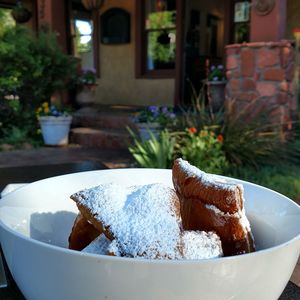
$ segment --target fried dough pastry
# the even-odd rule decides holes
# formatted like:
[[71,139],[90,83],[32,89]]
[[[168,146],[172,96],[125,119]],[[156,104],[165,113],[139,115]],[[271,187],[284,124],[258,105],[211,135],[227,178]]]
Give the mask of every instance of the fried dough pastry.
[[197,259],[223,256],[221,242],[218,236],[212,232],[209,233],[197,231],[191,232],[184,232],[182,229],[179,200],[174,190],[162,184],[152,184],[140,186],[133,186],[129,187],[111,183],[102,185],[73,194],[71,197],[76,203],[81,213],[98,231],[102,231],[111,242],[106,251],[111,255],[131,257],[142,257],[152,259]]
[[183,226],[184,230],[194,230],[213,231],[217,233],[221,238],[224,255],[227,256],[241,254],[255,251],[254,241],[251,232],[249,223],[245,213],[244,204],[243,189],[242,185],[237,184],[225,181],[214,175],[208,174],[189,164],[188,162],[178,158],[174,163],[172,173],[173,184],[180,201],[180,207]]
[[91,243],[95,238],[101,234],[101,231],[98,230],[90,223],[79,213],[76,218],[73,225],[71,233],[69,237],[69,248],[75,250],[81,250]]

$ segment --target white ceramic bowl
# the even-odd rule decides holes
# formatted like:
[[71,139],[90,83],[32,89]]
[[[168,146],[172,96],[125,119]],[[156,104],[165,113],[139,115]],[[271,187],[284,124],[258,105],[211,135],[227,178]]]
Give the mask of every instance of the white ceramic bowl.
[[8,266],[17,284],[27,299],[65,299],[154,300],[226,299],[259,300],[278,299],[291,275],[299,255],[300,249],[300,207],[284,196],[265,188],[246,182],[242,182],[245,188],[246,212],[251,223],[257,246],[259,250],[251,254],[207,260],[185,261],[154,261],[113,257],[88,254],[66,249],[68,236],[77,211],[75,204],[68,198],[73,192],[107,182],[122,182],[130,185],[162,182],[171,185],[171,170],[133,169],[122,169],[85,172],[50,178],[30,184],[4,197],[0,202],[0,233],[1,243]]

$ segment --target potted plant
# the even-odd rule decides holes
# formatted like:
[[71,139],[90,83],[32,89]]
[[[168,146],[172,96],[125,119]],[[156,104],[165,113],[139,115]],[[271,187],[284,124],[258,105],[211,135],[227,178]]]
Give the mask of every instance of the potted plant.
[[96,74],[96,70],[92,68],[87,68],[89,69],[82,69],[80,73],[78,78],[77,89],[76,101],[79,106],[84,108],[85,107],[90,107],[94,105],[96,101],[96,90],[97,84],[96,82],[97,78]]
[[206,83],[207,87],[207,92],[208,100],[210,107],[213,112],[217,112],[218,111],[223,107],[225,99],[225,95],[226,77],[224,71],[224,66],[222,65],[212,65],[210,69]]
[[158,138],[162,129],[163,129],[171,123],[175,121],[176,116],[172,108],[164,106],[149,106],[139,111],[136,115],[134,121],[138,130],[141,140],[144,141],[149,140],[151,136],[150,132],[157,138]]
[[45,145],[52,145],[50,146],[58,145],[60,146],[69,144],[68,143],[70,126],[72,121],[72,117],[67,110],[59,110],[55,105],[51,105],[50,106],[48,102],[44,102],[37,108],[36,113],[41,129],[43,138]]
[[32,13],[25,7],[23,5],[21,1],[18,1],[16,4],[16,5],[12,10],[11,12],[12,16],[17,23],[25,23],[29,21],[32,16]]

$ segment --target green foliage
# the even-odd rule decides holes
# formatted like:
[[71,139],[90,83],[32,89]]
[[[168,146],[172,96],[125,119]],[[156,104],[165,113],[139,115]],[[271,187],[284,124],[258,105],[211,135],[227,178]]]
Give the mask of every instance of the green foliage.
[[[175,39],[173,40],[169,37],[173,35],[175,38],[176,31],[167,28],[175,28],[174,20],[175,20],[174,16],[175,12],[173,11],[163,11],[161,12],[156,12],[149,14],[149,25],[148,29],[150,29],[148,37],[149,38],[148,43],[149,55],[154,62],[161,62],[165,63],[174,62],[176,54],[176,46]],[[159,29],[167,29],[163,31]]]
[[226,168],[228,164],[223,149],[223,136],[219,135],[217,137],[213,131],[206,130],[202,130],[198,133],[195,128],[190,128],[183,136],[180,141],[179,156],[188,161],[193,165],[201,169],[206,172],[220,174],[222,174]]
[[294,158],[300,151],[295,149],[294,153],[291,152],[290,144],[287,134],[291,134],[287,131],[283,131],[284,125],[278,121],[279,117],[273,114],[278,107],[276,105],[267,107],[259,101],[264,99],[262,99],[258,99],[241,108],[237,109],[235,101],[230,102],[226,110],[220,131],[224,137],[224,149],[227,158],[233,166],[247,165],[258,166],[267,162],[276,164],[280,158],[288,160]]
[[58,44],[54,33],[41,31],[37,37],[24,27],[17,26],[14,28],[6,31],[1,35],[0,48],[0,97],[12,94],[17,94],[22,102],[33,107],[37,107],[39,103],[49,100],[53,93],[66,88],[70,82],[73,82],[76,73],[77,63],[75,59],[63,53]]
[[1,23],[0,30],[0,35],[6,30],[15,26],[15,22],[10,13],[10,9],[1,8],[0,6],[0,25]]
[[41,141],[41,137],[38,131],[38,127],[36,121],[35,115],[33,110],[26,110],[17,98],[10,99],[6,99],[0,100],[0,144],[11,144],[18,148],[25,143],[29,143],[38,145]]
[[141,142],[140,140],[132,130],[128,128],[129,131],[133,139],[133,145],[129,146],[129,150],[138,164],[140,166],[146,168],[171,168],[173,161],[176,141],[174,136],[173,136],[166,130],[161,132],[159,140],[150,132],[151,138],[145,142]]
[[174,126],[176,119],[176,115],[173,110],[173,108],[164,106],[150,106],[140,110],[136,115],[135,117],[135,121],[139,123],[157,123],[162,127],[164,128],[168,126]]
[[0,138],[0,144],[9,144],[14,146],[14,148],[20,148],[25,144],[30,144],[36,146],[41,145],[41,139],[35,138],[32,135],[31,128],[30,126],[26,126],[22,127],[10,126],[12,127],[6,128],[4,129],[4,133],[2,138]]
[[85,69],[82,69],[80,75],[79,73],[78,81],[78,85],[95,85],[97,80],[96,71],[94,68],[89,68]]
[[212,65],[210,68],[210,70],[208,76],[208,81],[222,81],[226,80],[225,72],[224,67],[223,65],[219,65],[215,66],[216,65]]
[[269,166],[262,166],[258,169],[249,166],[247,167],[232,168],[225,174],[228,176],[252,182],[269,188],[285,195],[289,197],[294,200],[300,200],[300,167],[289,164],[280,164],[277,160],[277,165]]

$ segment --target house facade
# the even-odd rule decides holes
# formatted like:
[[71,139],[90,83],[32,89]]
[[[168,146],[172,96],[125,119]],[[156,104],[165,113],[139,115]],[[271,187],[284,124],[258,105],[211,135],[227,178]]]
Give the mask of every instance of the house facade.
[[[25,0],[21,2],[32,12],[32,18],[25,24],[36,31],[45,24],[57,33],[61,47],[68,53],[80,57],[82,68],[96,68],[98,76],[98,82],[96,100],[98,104],[121,105],[175,105],[189,102],[191,85],[199,89],[202,81],[206,76],[208,67],[213,64],[226,64],[229,78],[229,93],[234,94],[235,90],[242,89],[248,84],[246,91],[248,95],[259,96],[261,90],[269,89],[267,95],[271,96],[278,91],[282,92],[281,87],[283,81],[291,82],[291,75],[286,75],[289,71],[287,63],[283,66],[280,61],[270,65],[265,65],[277,74],[275,90],[268,81],[274,81],[274,76],[263,78],[264,83],[269,84],[256,86],[257,74],[265,74],[261,63],[257,71],[242,73],[238,64],[250,62],[256,66],[259,56],[267,52],[256,48],[261,47],[272,53],[292,52],[292,43],[280,41],[293,39],[293,29],[300,26],[300,2],[291,0],[222,0],[82,0]],[[0,8],[10,10],[17,1],[9,0],[0,0]],[[247,50],[255,49],[255,55],[246,57]],[[273,42],[271,51],[267,43]],[[286,54],[291,61],[293,56]]]

